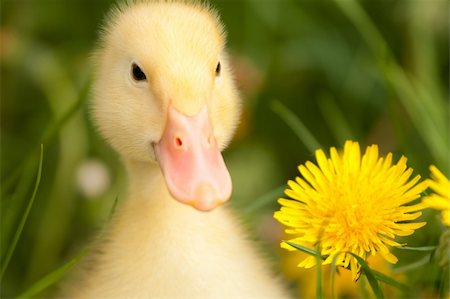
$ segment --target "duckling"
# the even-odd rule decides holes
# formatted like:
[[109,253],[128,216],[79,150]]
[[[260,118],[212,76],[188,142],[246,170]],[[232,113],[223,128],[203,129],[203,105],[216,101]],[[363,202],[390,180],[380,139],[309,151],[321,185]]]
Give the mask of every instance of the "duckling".
[[230,141],[239,118],[240,102],[225,49],[225,33],[215,11],[200,2],[176,1],[134,1],[113,10],[106,21],[99,47],[95,53],[95,78],[93,84],[92,117],[100,133],[120,155],[126,167],[129,180],[127,195],[95,246],[96,250],[64,290],[65,297],[80,298],[287,298],[288,293],[278,278],[272,275],[241,227],[239,222],[224,204],[229,199],[232,189],[231,179],[221,153]]

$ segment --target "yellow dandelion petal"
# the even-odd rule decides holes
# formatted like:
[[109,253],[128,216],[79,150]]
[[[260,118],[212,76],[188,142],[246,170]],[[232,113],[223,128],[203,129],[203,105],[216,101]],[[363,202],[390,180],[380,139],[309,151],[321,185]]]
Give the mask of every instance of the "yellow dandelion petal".
[[392,246],[401,246],[401,244],[398,244],[400,243],[394,241],[391,237],[388,236],[384,237],[386,236],[381,237],[380,235],[380,239],[382,239],[382,242],[387,245]]
[[[450,186],[450,183],[446,176],[435,166],[431,164],[430,169],[432,178],[437,182],[441,182],[442,183],[448,187]],[[448,190],[444,193],[446,194],[450,197],[450,193],[449,189],[445,189]]]
[[446,189],[450,186],[446,186],[446,184],[442,181],[438,182],[430,181],[429,184],[430,188],[438,195],[444,198],[446,198],[449,196],[448,193],[448,189]]
[[423,203],[429,207],[442,211],[442,221],[445,225],[450,226],[450,182],[440,170],[436,166],[432,165],[430,167],[431,175],[431,179],[427,181],[430,187],[434,193],[424,199]]
[[321,150],[317,150],[315,154],[317,159],[318,165],[326,180],[328,181],[332,180],[333,176],[333,170],[332,165],[331,165],[329,160],[326,157],[325,153]]
[[298,267],[302,267],[307,269],[310,268],[314,267],[316,264],[316,258],[311,256],[308,257],[298,264]]
[[397,257],[391,253],[387,250],[385,251],[380,251],[380,253],[385,260],[392,264],[396,264],[398,261]]
[[278,203],[282,205],[284,207],[288,207],[296,209],[301,209],[303,204],[297,201],[281,198],[279,198],[278,201]]
[[428,206],[422,202],[414,205],[407,206],[403,206],[398,210],[402,213],[408,213],[422,210]]
[[[405,198],[410,199],[409,201],[411,201],[418,198],[419,197],[421,192],[422,192],[426,189],[427,185],[426,181],[418,184],[406,192],[404,195]],[[415,179],[419,180],[421,176],[417,176]]]
[[402,217],[403,221],[406,220],[414,220],[421,216],[422,214],[422,212],[414,212],[416,213],[406,214]]
[[450,226],[450,210],[447,210],[442,212],[442,222],[448,226]]
[[393,227],[395,230],[395,234],[399,236],[406,236],[410,235],[417,229],[422,227],[427,223],[425,222],[421,222],[417,223],[404,223],[394,224],[390,227]]
[[[390,263],[396,263],[397,259],[389,250],[389,248],[402,245],[395,241],[395,237],[409,235],[426,223],[422,222],[411,222],[421,216],[422,211],[427,205],[420,203],[412,203],[427,188],[428,183],[420,182],[420,176],[411,177],[413,170],[406,165],[407,157],[402,157],[393,165],[393,154],[389,153],[384,157],[379,157],[378,146],[374,145],[367,147],[362,155],[358,142],[346,141],[343,151],[339,151],[333,147],[329,149],[329,159],[323,150],[316,150],[316,163],[309,161],[298,167],[300,174],[295,180],[288,182],[289,188],[284,193],[291,199],[278,199],[282,209],[274,213],[275,218],[288,227],[286,233],[293,236],[292,241],[309,248],[315,248],[320,241],[322,255],[327,257],[322,264],[329,264],[336,258],[336,264],[351,269],[355,280],[359,277],[361,269],[356,259],[347,252],[351,252],[365,259],[369,256],[379,254]],[[316,258],[309,256],[300,263],[299,267],[311,268],[316,264]],[[294,250],[291,246],[281,243],[283,248]]]
[[332,147],[330,150],[331,164],[334,170],[335,170],[335,174],[338,175],[341,173],[341,159],[338,153],[336,148]]
[[[288,180],[288,186],[292,189],[287,189],[285,190],[285,194],[292,198],[294,197],[298,197],[294,199],[300,200],[300,199],[304,198],[303,189],[299,184],[297,180],[295,181],[290,180],[289,182]],[[300,180],[302,179],[298,178],[296,179]]]
[[355,282],[356,281],[359,279],[359,278],[361,274],[361,268],[360,264],[355,260],[357,259],[352,258],[350,261],[352,276]]
[[446,199],[440,196],[433,194],[424,199],[424,203],[429,207],[440,210],[444,210],[448,209],[449,203]]
[[315,181],[317,185],[316,188],[317,190],[321,190],[327,187],[327,179],[324,175],[321,169],[314,164],[308,161],[306,164],[306,166],[307,168],[314,177]]

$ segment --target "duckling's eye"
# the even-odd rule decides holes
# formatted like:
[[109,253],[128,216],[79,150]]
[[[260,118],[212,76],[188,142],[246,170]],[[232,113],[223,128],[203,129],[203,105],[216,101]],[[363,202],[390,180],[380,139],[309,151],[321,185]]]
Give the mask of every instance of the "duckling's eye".
[[132,66],[132,75],[134,80],[139,81],[143,81],[147,80],[147,78],[145,74],[142,70],[137,64],[133,63]]
[[218,76],[220,75],[221,70],[221,66],[220,61],[219,61],[216,67],[215,71],[215,75]]

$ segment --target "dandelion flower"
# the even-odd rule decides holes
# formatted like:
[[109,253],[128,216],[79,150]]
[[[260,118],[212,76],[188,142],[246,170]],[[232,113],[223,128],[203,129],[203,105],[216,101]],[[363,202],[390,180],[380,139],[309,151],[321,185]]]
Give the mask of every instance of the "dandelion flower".
[[[284,192],[290,199],[279,198],[281,209],[273,214],[275,218],[287,227],[286,233],[294,236],[291,242],[313,249],[320,245],[321,255],[326,257],[322,264],[330,264],[335,259],[337,265],[351,269],[354,280],[359,278],[361,268],[357,261],[349,252],[357,255],[365,259],[372,255],[380,254],[384,259],[393,264],[397,262],[397,258],[389,251],[389,247],[402,245],[395,240],[396,236],[407,236],[413,234],[415,230],[425,225],[425,222],[409,222],[421,216],[421,211],[425,206],[421,203],[413,203],[426,188],[426,182],[419,183],[420,175],[410,180],[413,170],[407,167],[405,157],[401,157],[397,164],[392,165],[392,153],[380,159],[377,145],[368,146],[362,158],[358,142],[346,141],[343,152],[339,153],[334,147],[330,149],[330,158],[321,150],[316,151],[317,166],[309,161],[299,167],[302,178],[298,177],[293,181],[288,182],[289,188]],[[310,268],[316,265],[316,257],[310,256],[299,263],[299,267]],[[292,251],[296,249],[282,241],[281,247]]]
[[429,186],[434,192],[434,193],[423,199],[423,203],[430,207],[435,209],[442,210],[442,221],[445,225],[450,226],[450,181],[440,172],[438,168],[433,165],[430,166],[431,176],[431,180],[428,180]]

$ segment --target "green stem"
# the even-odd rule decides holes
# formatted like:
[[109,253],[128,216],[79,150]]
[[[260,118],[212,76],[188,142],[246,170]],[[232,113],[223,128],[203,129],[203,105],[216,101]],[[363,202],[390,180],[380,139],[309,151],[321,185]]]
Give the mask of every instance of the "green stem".
[[30,200],[24,214],[23,215],[19,225],[14,236],[12,243],[8,250],[7,254],[0,273],[0,281],[2,281],[5,273],[18,242],[22,233],[24,227],[27,220],[35,199],[40,182],[41,178],[42,171],[43,157],[43,144],[41,144],[40,151],[40,156],[38,169],[37,176],[33,192]]
[[298,117],[279,101],[272,101],[271,106],[272,110],[282,119],[286,122],[286,123],[305,145],[312,154],[315,150],[322,147],[321,145],[314,136],[301,121]]
[[86,251],[83,251],[76,256],[60,267],[45,276],[34,284],[23,293],[16,297],[21,299],[24,298],[32,298],[60,280],[69,270],[79,262],[84,255]]

